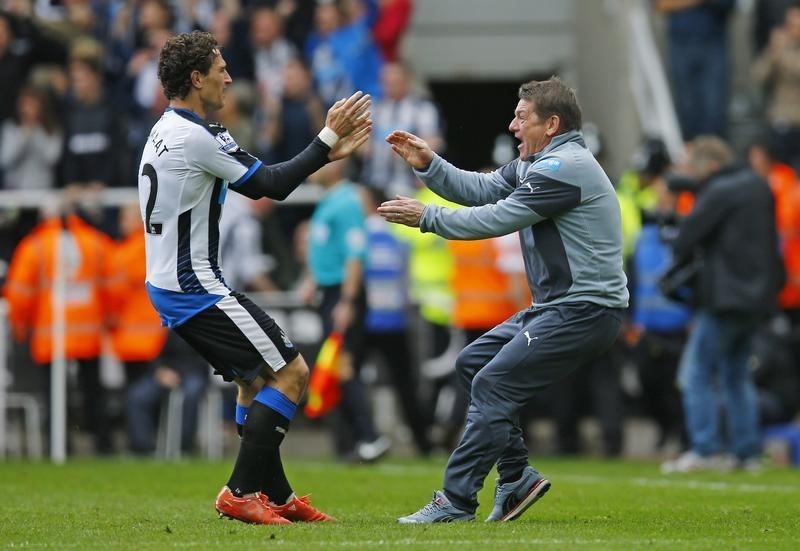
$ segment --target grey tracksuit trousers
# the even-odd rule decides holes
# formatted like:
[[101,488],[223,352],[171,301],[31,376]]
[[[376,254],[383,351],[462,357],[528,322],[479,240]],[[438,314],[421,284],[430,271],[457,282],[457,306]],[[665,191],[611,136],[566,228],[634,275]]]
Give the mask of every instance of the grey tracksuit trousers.
[[512,481],[519,478],[528,461],[528,450],[523,442],[518,413],[535,392],[562,378],[581,365],[593,359],[609,349],[618,336],[623,310],[582,302],[522,310],[463,349],[456,362],[456,370],[470,397],[465,429],[459,445],[450,457],[445,471],[444,491],[454,506],[473,513],[478,507],[477,495],[495,462],[502,479]]

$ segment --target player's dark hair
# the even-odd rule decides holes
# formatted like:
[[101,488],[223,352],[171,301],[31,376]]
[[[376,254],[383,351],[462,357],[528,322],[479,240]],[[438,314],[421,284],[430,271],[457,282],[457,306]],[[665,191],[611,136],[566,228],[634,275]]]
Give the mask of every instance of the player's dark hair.
[[560,121],[559,134],[572,130],[579,130],[582,126],[582,117],[581,110],[574,91],[566,85],[558,77],[554,76],[544,81],[531,81],[521,85],[518,92],[519,98],[533,102],[534,111],[540,119],[546,119],[552,116],[558,116]]
[[184,100],[191,90],[191,73],[196,70],[204,75],[208,74],[215,58],[219,53],[216,40],[210,33],[201,31],[195,31],[175,36],[169,39],[161,50],[158,65],[158,76],[167,99],[179,98]]

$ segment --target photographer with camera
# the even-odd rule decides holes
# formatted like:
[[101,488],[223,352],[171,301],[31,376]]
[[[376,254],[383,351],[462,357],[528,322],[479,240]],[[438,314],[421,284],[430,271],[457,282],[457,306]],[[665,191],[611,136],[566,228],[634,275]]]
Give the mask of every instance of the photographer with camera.
[[756,393],[747,361],[751,351],[753,337],[765,319],[777,307],[777,295],[784,278],[775,225],[774,200],[768,184],[752,170],[735,166],[733,152],[724,141],[715,137],[699,137],[688,144],[685,174],[699,183],[695,207],[683,221],[673,245],[675,266],[681,266],[696,260],[698,251],[703,259],[696,275],[694,303],[697,309],[692,329],[681,358],[678,380],[682,395],[690,449],[676,460],[662,465],[663,472],[687,472],[723,466],[717,457],[723,448],[719,419],[719,403],[723,402],[728,426],[732,467],[746,469],[759,468],[760,442]]

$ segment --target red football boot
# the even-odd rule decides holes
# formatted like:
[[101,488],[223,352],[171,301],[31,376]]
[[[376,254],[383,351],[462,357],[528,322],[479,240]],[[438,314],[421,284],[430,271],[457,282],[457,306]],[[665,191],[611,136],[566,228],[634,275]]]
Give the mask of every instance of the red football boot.
[[219,493],[216,499],[215,506],[220,515],[245,522],[257,524],[289,524],[290,521],[278,514],[261,500],[261,493],[250,497],[235,497],[226,485]]
[[262,493],[261,495],[264,502],[276,513],[285,519],[294,522],[328,522],[335,521],[335,518],[315,508],[310,502],[309,496],[295,497],[287,503],[283,505],[276,505],[268,501],[268,497]]

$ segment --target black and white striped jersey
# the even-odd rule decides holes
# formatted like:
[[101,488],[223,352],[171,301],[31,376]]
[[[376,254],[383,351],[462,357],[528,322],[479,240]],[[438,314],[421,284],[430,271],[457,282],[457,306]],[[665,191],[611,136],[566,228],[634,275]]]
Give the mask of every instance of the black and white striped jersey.
[[192,111],[186,109],[168,108],[152,129],[144,149],[138,173],[139,202],[145,229],[147,264],[147,287],[152,301],[166,325],[173,327],[215,303],[230,293],[219,268],[219,220],[228,188],[242,185],[261,165],[261,161],[240,148],[224,127],[207,122]]

